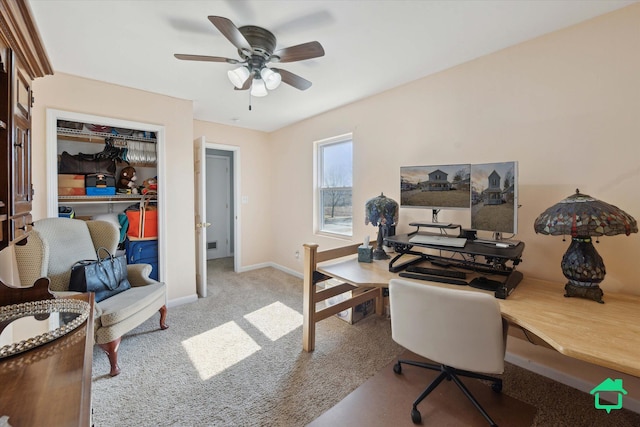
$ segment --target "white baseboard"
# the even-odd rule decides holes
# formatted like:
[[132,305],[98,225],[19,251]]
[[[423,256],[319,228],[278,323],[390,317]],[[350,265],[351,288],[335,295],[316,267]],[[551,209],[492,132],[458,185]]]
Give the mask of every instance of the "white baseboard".
[[272,267],[274,263],[268,262],[264,262],[266,263],[255,264],[247,266],[241,267],[239,271],[238,272],[240,273],[254,270],[267,267]]
[[267,267],[271,267],[279,270],[291,275],[302,279],[303,275],[296,271],[283,266],[276,263],[270,262],[262,263],[243,267],[240,272],[244,272],[253,270]]
[[587,393],[607,378],[622,379],[624,389],[629,393],[623,397],[623,408],[640,414],[640,378],[578,360],[564,355],[554,350],[545,347],[532,344],[523,339],[509,335],[507,345],[507,353],[504,359],[508,362],[556,381]]
[[167,303],[167,307],[170,308],[178,306],[195,302],[199,299],[198,298],[197,294],[191,294],[191,295],[174,299],[169,300]]

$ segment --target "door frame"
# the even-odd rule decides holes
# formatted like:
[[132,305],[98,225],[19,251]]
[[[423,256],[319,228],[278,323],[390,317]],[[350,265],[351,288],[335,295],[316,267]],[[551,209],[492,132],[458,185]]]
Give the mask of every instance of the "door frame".
[[[108,117],[47,108],[46,113],[46,165],[47,187],[47,217],[58,217],[58,188],[57,183],[58,165],[57,154],[57,120],[63,120],[97,124],[114,127],[144,130],[156,133],[156,151],[157,157],[156,162],[157,174],[159,182],[166,182],[165,135],[165,127],[160,125],[112,118]],[[160,184],[157,191],[158,207],[158,253],[159,261],[158,267],[160,282],[166,279],[166,222],[164,204],[166,197],[166,186]]]
[[[233,185],[232,198],[231,202],[234,208],[234,215],[231,219],[233,223],[233,244],[234,250],[233,254],[234,260],[234,272],[239,272],[241,268],[242,251],[241,242],[241,191],[241,150],[239,146],[208,142],[206,137],[203,136],[204,141],[205,155],[206,157],[206,149],[213,149],[233,152],[233,172],[232,177]],[[206,172],[206,165],[203,165],[203,171]],[[206,195],[206,184],[203,190]]]

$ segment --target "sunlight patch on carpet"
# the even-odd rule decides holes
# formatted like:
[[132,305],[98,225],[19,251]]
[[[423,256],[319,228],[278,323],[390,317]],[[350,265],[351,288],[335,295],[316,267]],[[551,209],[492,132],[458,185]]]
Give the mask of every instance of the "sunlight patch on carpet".
[[182,345],[202,380],[206,380],[212,377],[248,357],[262,348],[234,322],[229,322],[183,341]]
[[286,335],[302,325],[303,321],[303,316],[297,311],[278,301],[271,304],[244,316],[243,317],[270,339],[274,341]]

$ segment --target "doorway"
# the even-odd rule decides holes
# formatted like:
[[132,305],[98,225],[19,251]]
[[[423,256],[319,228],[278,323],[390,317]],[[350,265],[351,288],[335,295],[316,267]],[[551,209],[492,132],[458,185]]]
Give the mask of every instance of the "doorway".
[[[241,255],[240,234],[241,215],[239,203],[241,191],[240,186],[240,147],[206,142],[205,136],[194,140],[194,149],[195,211],[196,271],[196,286],[199,297],[203,298],[207,296],[207,268],[209,252],[208,248],[209,242],[207,228],[211,226],[208,213],[209,199],[220,205],[220,198],[209,194],[207,182],[216,178],[208,176],[207,167],[207,156],[211,155],[228,159],[228,168],[229,184],[222,184],[219,188],[225,188],[229,196],[223,198],[228,206],[226,216],[229,220],[229,225],[221,228],[228,237],[228,257],[232,257],[233,271],[239,272],[241,264]],[[220,242],[225,243],[224,234],[218,241],[218,248]],[[219,187],[214,184],[214,188]]]
[[231,195],[233,191],[232,166],[233,152],[214,149],[206,149],[206,222],[212,225],[206,228],[207,260],[229,257],[233,255],[233,230],[232,226],[233,208],[231,201]]

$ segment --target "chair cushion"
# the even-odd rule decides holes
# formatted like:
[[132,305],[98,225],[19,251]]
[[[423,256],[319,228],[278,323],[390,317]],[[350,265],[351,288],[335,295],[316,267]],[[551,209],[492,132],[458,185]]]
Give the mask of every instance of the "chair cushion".
[[134,287],[104,300],[96,304],[102,312],[100,318],[100,322],[102,327],[110,326],[118,323],[136,314],[142,310],[148,305],[165,294],[165,283],[155,283],[149,285]]

